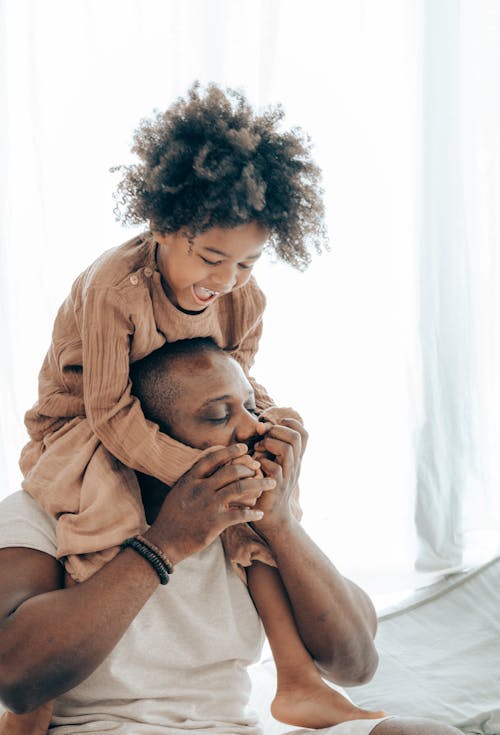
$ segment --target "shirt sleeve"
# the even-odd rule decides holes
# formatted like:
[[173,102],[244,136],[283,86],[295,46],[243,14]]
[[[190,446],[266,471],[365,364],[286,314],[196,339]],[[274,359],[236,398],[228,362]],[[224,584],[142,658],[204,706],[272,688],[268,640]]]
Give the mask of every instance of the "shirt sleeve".
[[0,548],[19,547],[28,548],[44,552],[51,556],[56,557],[56,522],[26,491],[19,491],[5,498],[0,505]]
[[128,467],[157,478],[168,485],[174,484],[180,476],[190,468],[200,455],[200,451],[187,446],[160,432],[158,425],[146,419],[138,399],[132,395],[129,376],[130,362],[130,347],[134,334],[135,327],[120,292],[113,288],[90,287],[87,291],[83,304],[82,329],[84,399],[87,417],[93,431],[109,452]]

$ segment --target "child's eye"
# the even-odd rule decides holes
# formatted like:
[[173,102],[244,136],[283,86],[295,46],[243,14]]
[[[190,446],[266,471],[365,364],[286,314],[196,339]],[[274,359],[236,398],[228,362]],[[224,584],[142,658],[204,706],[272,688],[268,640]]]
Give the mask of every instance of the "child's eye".
[[211,261],[203,256],[202,255],[198,256],[202,259],[202,261],[208,265],[213,266],[219,265],[222,261]]
[[238,266],[240,269],[245,270],[250,270],[253,266],[254,265],[243,264],[245,263],[239,263]]

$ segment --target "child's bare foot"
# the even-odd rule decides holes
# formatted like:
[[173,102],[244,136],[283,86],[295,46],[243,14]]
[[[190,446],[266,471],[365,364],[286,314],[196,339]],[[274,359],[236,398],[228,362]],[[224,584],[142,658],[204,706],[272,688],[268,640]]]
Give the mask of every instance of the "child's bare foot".
[[271,713],[275,719],[292,726],[316,729],[329,727],[344,721],[359,719],[374,719],[386,716],[383,711],[371,712],[357,707],[341,694],[330,687],[319,677],[313,681],[305,684],[301,683],[285,688],[279,687],[271,706]]

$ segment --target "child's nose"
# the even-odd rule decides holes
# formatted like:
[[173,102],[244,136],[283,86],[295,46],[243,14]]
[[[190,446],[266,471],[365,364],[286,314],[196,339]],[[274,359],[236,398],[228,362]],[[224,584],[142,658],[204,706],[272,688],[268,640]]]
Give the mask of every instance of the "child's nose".
[[220,292],[228,292],[233,289],[237,282],[237,272],[235,266],[228,264],[221,264],[213,275],[212,283],[214,287],[213,290]]

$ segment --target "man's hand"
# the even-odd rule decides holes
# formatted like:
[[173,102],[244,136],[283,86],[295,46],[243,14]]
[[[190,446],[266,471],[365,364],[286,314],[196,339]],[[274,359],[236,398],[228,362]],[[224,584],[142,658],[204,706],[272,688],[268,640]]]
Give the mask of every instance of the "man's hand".
[[223,448],[219,448],[204,454],[193,467],[178,480],[166,496],[157,518],[145,535],[162,548],[174,564],[208,546],[226,528],[235,524],[261,520],[264,510],[253,508],[261,494],[275,487],[275,478],[256,476],[257,463],[247,459],[244,464],[237,462],[247,453],[247,446],[242,443]]

